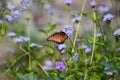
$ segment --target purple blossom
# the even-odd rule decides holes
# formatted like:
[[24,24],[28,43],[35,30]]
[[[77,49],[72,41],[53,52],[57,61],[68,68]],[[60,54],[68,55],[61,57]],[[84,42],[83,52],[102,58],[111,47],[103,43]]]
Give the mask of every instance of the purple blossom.
[[65,68],[65,66],[63,62],[56,62],[56,70],[61,70],[59,69]]
[[20,43],[24,41],[21,39],[22,38],[17,37],[13,39],[14,44],[15,43]]
[[96,37],[100,38],[98,37],[102,37],[102,33],[98,33],[97,32]]
[[93,8],[94,7],[97,5],[97,2],[95,1],[91,1],[90,4]]
[[15,37],[16,35],[16,33],[14,32],[11,32],[7,33],[7,36],[11,37]]
[[64,0],[64,4],[69,5],[71,5],[72,1],[73,0]]
[[85,53],[87,53],[91,51],[91,48],[86,48],[85,51]]
[[65,48],[66,50],[66,45],[64,44],[55,44],[55,46],[61,53],[65,53],[66,52]]
[[110,13],[106,14],[103,18],[104,23],[106,21],[110,21],[115,17],[111,14]]
[[37,47],[39,45],[35,43],[31,43],[30,46],[31,47]]
[[110,10],[110,8],[108,7],[99,6],[98,11],[99,13],[103,13],[111,11]]
[[29,38],[24,36],[20,36],[19,39],[20,37],[23,41],[24,42],[28,42],[29,40]]
[[70,25],[65,25],[62,30],[62,32],[66,33],[66,35],[70,38],[72,36],[73,32],[73,27]]
[[79,22],[81,20],[81,16],[76,16],[72,18],[72,21],[75,22]]
[[105,72],[106,75],[111,76],[113,75],[113,72]]
[[19,4],[20,10],[20,11],[24,11],[27,7],[27,3],[28,4],[32,1],[30,0],[21,0]]
[[10,15],[6,15],[4,19],[8,21],[8,22],[12,22],[13,21],[13,17]]
[[15,7],[12,3],[8,2],[7,3],[7,8],[11,11],[15,9]]
[[120,36],[120,28],[116,30],[113,35],[116,36]]
[[77,61],[79,57],[78,53],[74,53],[73,57],[71,58],[76,61],[76,59]]
[[14,13],[14,19],[19,18],[21,16],[21,12],[19,10],[15,10]]
[[44,64],[43,69],[48,70],[46,71],[51,70],[52,70],[53,66],[53,64],[51,60],[46,60],[45,62],[45,66]]

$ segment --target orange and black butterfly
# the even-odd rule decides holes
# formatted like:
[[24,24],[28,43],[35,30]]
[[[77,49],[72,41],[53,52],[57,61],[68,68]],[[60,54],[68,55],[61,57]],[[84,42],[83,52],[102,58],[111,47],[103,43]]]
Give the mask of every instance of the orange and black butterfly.
[[64,41],[69,37],[65,34],[67,33],[65,33],[61,31],[62,32],[58,32],[53,34],[47,38],[47,41],[52,41],[59,44],[64,43]]

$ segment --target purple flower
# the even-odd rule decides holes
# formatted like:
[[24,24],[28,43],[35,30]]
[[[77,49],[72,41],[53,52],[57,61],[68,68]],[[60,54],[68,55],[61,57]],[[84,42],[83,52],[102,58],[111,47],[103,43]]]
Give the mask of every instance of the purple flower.
[[70,25],[65,25],[62,30],[62,32],[66,33],[66,35],[70,38],[72,36],[73,32],[73,27]]
[[19,18],[21,16],[21,12],[19,10],[15,10],[14,13],[14,19]]
[[55,44],[55,46],[61,53],[65,53],[66,52],[65,48],[66,50],[66,45],[64,44]]
[[31,3],[30,2],[30,0],[21,0],[19,4],[20,10],[20,11],[24,11],[27,7],[27,4]]
[[13,21],[13,17],[10,15],[6,15],[5,18],[5,20],[9,21],[7,22],[12,22]]
[[103,18],[104,23],[106,21],[110,21],[115,17],[111,14],[110,13],[106,14]]
[[120,36],[120,28],[116,30],[113,35],[116,36]]
[[97,32],[96,37],[100,38],[98,37],[102,37],[102,33],[98,33]]
[[64,4],[69,5],[71,5],[72,1],[73,0],[64,0]]
[[76,16],[72,18],[72,21],[75,22],[79,22],[81,20],[81,16]]
[[91,1],[90,4],[93,8],[94,7],[97,5],[97,2],[95,1]]
[[44,64],[43,69],[48,70],[46,71],[51,70],[52,70],[53,66],[53,64],[51,60],[46,60],[45,62],[45,66]]
[[30,46],[31,47],[37,47],[39,45],[35,43],[31,43]]
[[56,62],[56,70],[61,70],[59,69],[65,68],[65,66],[63,62]]
[[15,37],[16,35],[16,33],[14,32],[10,32],[6,35],[10,37]]
[[111,11],[110,10],[110,8],[108,7],[99,6],[98,11],[99,13],[103,13]]
[[79,57],[78,53],[74,53],[73,57],[71,58],[76,61],[76,59],[77,61]]
[[7,8],[11,11],[15,9],[15,6],[9,2],[7,2]]
[[4,21],[0,20],[0,24],[3,24],[3,22]]
[[20,36],[19,39],[20,37],[23,41],[24,42],[28,42],[29,40],[29,38],[24,36]]
[[21,39],[22,38],[17,37],[13,39],[14,44],[15,43],[20,43],[24,41]]
[[85,51],[85,53],[87,53],[91,51],[91,48],[86,48]]
[[113,72],[105,72],[106,75],[111,76],[113,75]]

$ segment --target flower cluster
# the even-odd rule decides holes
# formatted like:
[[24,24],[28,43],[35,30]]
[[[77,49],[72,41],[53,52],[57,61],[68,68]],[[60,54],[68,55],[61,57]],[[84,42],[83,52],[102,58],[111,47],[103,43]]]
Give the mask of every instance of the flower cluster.
[[21,14],[21,12],[22,12],[27,8],[27,4],[31,3],[30,2],[30,0],[22,0],[20,1],[18,6],[14,6],[11,2],[7,2],[7,8],[10,12],[5,15],[3,20],[10,22],[11,22],[16,19],[20,18]]
[[98,12],[101,13],[105,13],[110,11],[110,8],[109,7],[99,6],[98,8]]
[[96,1],[91,1],[90,3],[91,7],[94,7],[92,8],[96,7],[97,3]]
[[18,43],[27,42],[29,41],[29,38],[24,36],[19,36],[21,37],[15,37],[13,40],[14,43]]
[[10,37],[15,37],[16,35],[16,33],[14,32],[11,32],[7,33],[7,36]]
[[64,0],[64,4],[69,5],[71,5],[72,1],[73,0]]
[[59,69],[65,68],[65,66],[63,62],[56,62],[56,70],[61,70]]
[[46,60],[44,66],[42,68],[48,71],[48,70],[52,70],[53,68],[53,64],[51,60]]
[[81,16],[76,13],[78,12],[74,11],[72,15],[72,22],[76,23],[80,21],[81,20]]
[[79,57],[78,53],[74,53],[73,57],[71,58],[76,61],[76,59],[77,61]]
[[111,21],[114,17],[112,14],[108,13],[109,14],[104,15],[103,20],[104,22]]
[[62,32],[66,33],[66,35],[70,38],[72,36],[73,32],[73,27],[70,25],[65,25],[62,30]]
[[101,38],[102,37],[102,33],[98,33],[97,32],[96,37]]
[[87,45],[83,44],[80,46],[79,47],[79,48],[84,50],[86,54],[87,53],[91,51],[91,47],[90,49]]
[[55,44],[55,46],[61,53],[65,53],[66,52],[65,48],[66,50],[66,45],[64,44]]

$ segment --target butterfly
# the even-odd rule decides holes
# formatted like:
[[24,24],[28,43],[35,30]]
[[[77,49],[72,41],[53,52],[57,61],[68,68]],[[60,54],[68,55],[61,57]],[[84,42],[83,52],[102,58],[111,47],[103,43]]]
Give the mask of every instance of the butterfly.
[[48,41],[52,41],[59,44],[64,43],[64,41],[69,37],[66,35],[67,34],[61,31],[56,33],[55,33],[48,37],[47,40]]

